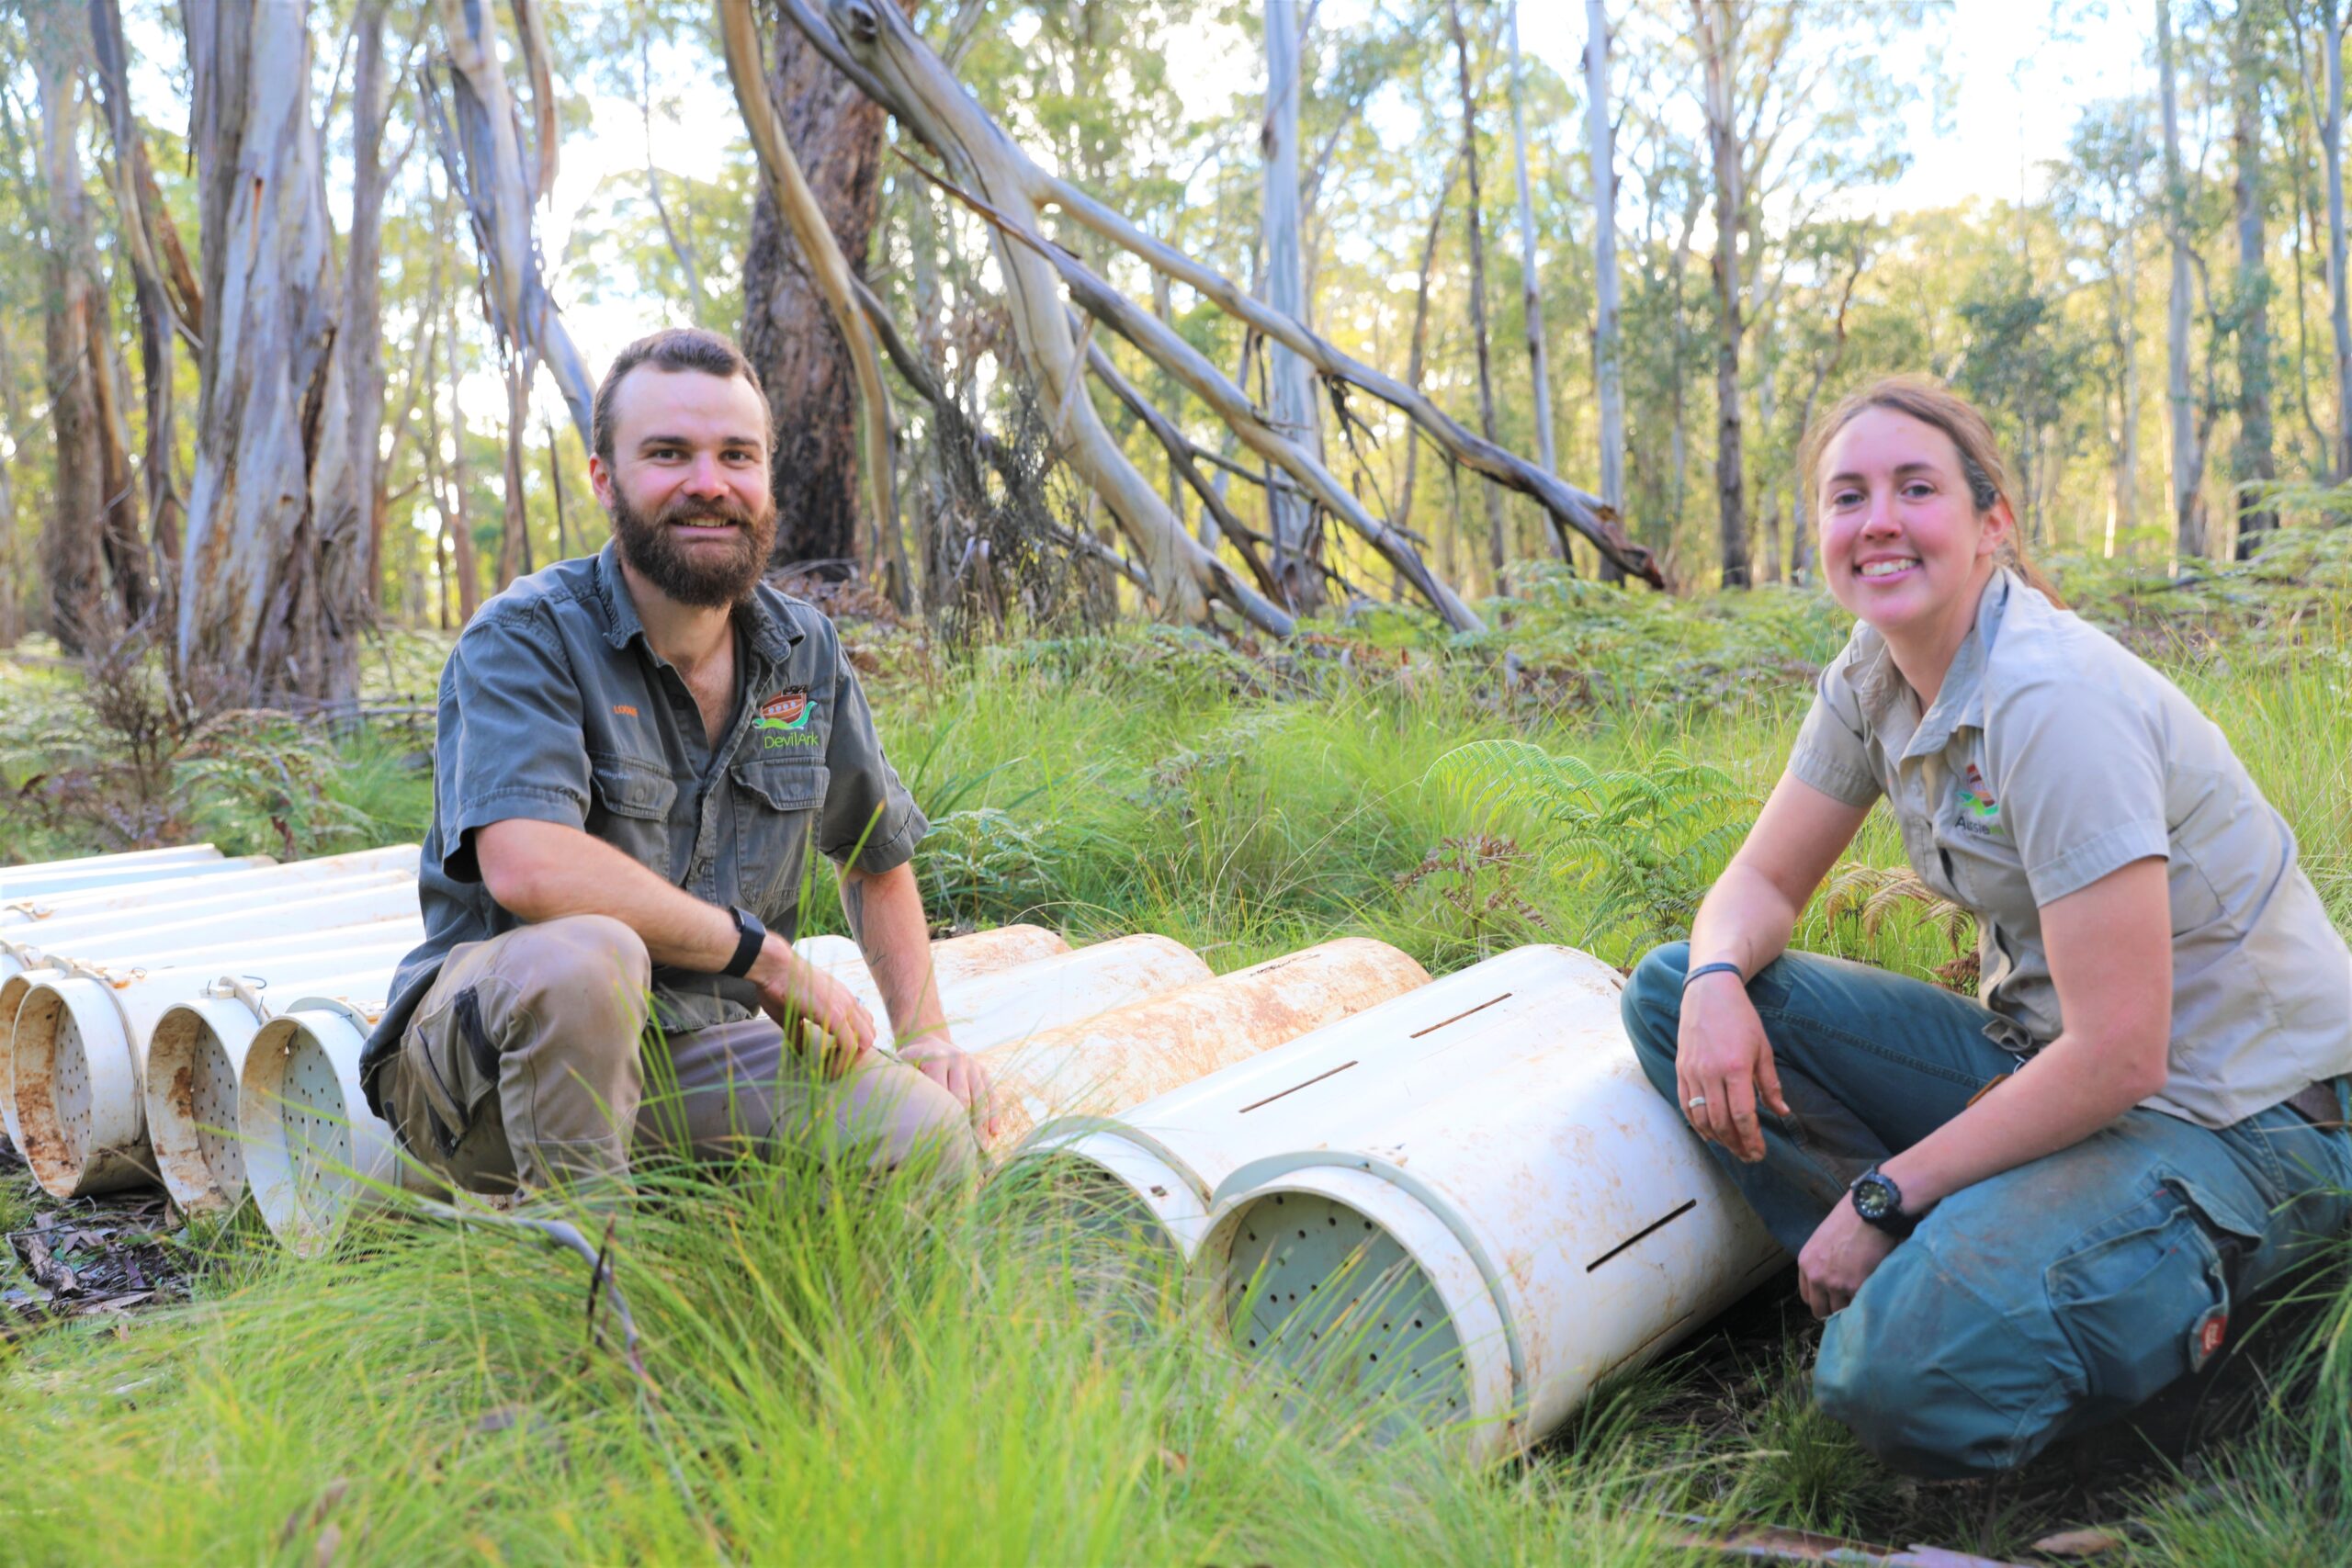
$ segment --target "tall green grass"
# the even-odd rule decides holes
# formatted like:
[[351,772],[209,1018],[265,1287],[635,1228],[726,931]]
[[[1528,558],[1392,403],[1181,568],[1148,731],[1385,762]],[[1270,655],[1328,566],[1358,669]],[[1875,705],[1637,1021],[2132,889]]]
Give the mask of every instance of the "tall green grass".
[[[17,1451],[0,1470],[0,1561],[319,1562],[330,1530],[336,1562],[1662,1562],[1658,1517],[1692,1511],[2018,1555],[2041,1529],[2133,1517],[2126,1563],[2338,1563],[2352,1491],[2352,1302],[2336,1273],[2315,1281],[2249,1424],[2184,1472],[2148,1458],[2086,1494],[2064,1458],[2003,1484],[1920,1486],[1877,1467],[1806,1400],[1811,1329],[1800,1307],[1776,1298],[1601,1397],[1527,1461],[1481,1473],[1419,1438],[1374,1442],[1361,1411],[1334,1401],[1291,1423],[1182,1294],[1142,1288],[1139,1264],[1019,1190],[966,1206],[784,1157],[723,1170],[664,1172],[619,1230],[617,1275],[639,1319],[650,1390],[590,1330],[583,1266],[505,1232],[380,1219],[316,1264],[282,1258],[242,1223],[205,1240],[196,1303],[116,1325],[73,1325],[0,1345],[0,1424]],[[1523,941],[1591,942],[1611,888],[1522,806],[1476,802],[1427,779],[1437,760],[1471,740],[1524,740],[1602,771],[1641,768],[1669,748],[1759,798],[1779,774],[1817,665],[1843,638],[1840,618],[1806,595],[1759,592],[1744,605],[1665,604],[1532,575],[1486,645],[1464,649],[1414,618],[1384,613],[1331,634],[1350,652],[1261,666],[1164,629],[988,649],[957,664],[894,646],[871,690],[894,757],[939,830],[917,863],[936,917],[975,924],[1039,919],[1080,939],[1163,931],[1227,970],[1343,933],[1387,939],[1442,972]],[[2166,667],[2218,723],[2292,825],[2338,925],[2352,929],[2352,688],[2341,626],[2301,617],[2291,658],[2182,637]],[[421,832],[426,799],[409,739],[348,748],[335,798],[392,839]],[[1925,976],[1953,955],[1942,932],[1898,913],[1872,932],[1814,908],[1797,940]],[[1883,815],[1868,823],[1850,858],[1892,868],[1902,852]],[[803,929],[838,929],[839,912],[820,878]]]

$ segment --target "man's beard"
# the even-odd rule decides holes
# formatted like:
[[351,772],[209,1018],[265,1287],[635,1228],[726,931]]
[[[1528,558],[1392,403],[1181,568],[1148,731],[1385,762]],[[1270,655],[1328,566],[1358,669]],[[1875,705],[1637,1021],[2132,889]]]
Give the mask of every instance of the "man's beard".
[[[758,512],[748,512],[733,500],[678,497],[650,519],[635,508],[616,484],[609,510],[616,539],[625,560],[661,592],[681,604],[708,608],[729,608],[748,599],[765,565],[775,536],[777,521],[774,501],[764,495]],[[704,545],[684,546],[670,532],[673,525],[700,521],[727,522],[738,527],[733,548],[721,552]]]

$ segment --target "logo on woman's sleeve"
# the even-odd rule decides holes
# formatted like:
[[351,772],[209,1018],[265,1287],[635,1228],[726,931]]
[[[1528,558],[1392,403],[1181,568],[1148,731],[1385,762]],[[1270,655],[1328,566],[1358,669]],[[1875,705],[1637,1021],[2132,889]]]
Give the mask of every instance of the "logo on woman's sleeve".
[[755,727],[763,732],[763,749],[773,749],[818,745],[820,740],[809,726],[814,708],[807,686],[795,686],[775,693],[761,704]]

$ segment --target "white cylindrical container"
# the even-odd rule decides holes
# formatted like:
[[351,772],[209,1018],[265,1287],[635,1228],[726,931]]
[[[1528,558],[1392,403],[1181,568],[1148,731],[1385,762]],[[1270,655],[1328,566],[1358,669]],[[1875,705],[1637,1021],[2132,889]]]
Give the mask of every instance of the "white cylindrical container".
[[0,874],[0,900],[12,902],[28,897],[68,895],[127,886],[153,886],[159,894],[167,888],[187,892],[220,878],[274,866],[278,863],[269,855],[188,860],[149,868],[105,867],[76,873],[61,872],[18,880],[13,873]]
[[106,886],[110,878],[131,881],[180,874],[174,869],[220,863],[223,857],[216,847],[207,842],[155,850],[129,852],[0,867],[0,901],[55,889]]
[[1623,981],[1611,967],[1571,948],[1534,944],[1497,955],[1111,1116],[1079,1116],[1045,1122],[1011,1158],[1051,1161],[1056,1178],[1190,1258],[1204,1235],[1214,1190],[1235,1168],[1262,1156],[1336,1138],[1436,1096],[1505,1055],[1545,1016],[1597,1000],[1613,1008]]
[[953,1042],[967,1054],[978,1055],[1211,977],[1209,966],[1189,949],[1163,935],[1140,934],[1109,940],[997,972],[972,976],[950,989],[943,986],[943,1006]]
[[[132,978],[82,972],[53,975],[31,983],[18,1011],[11,1047],[20,1151],[42,1190],[61,1199],[119,1189],[155,1179],[144,1115],[144,1071],[153,1025],[170,1005],[199,997],[220,973],[209,966],[141,971]],[[407,943],[372,949],[356,946],[337,932],[315,933],[311,951],[264,965],[263,976],[294,986],[373,962],[394,963]]]
[[332,976],[224,976],[204,988],[204,994],[164,1010],[151,1032],[145,1066],[144,1100],[148,1134],[156,1168],[171,1196],[187,1211],[198,1213],[233,1205],[244,1195],[246,1181],[240,1126],[239,1089],[244,1063],[257,1031],[290,997],[288,985],[332,996],[387,994],[401,948],[337,954],[338,971]]
[[[214,897],[198,883],[185,890],[166,885],[173,896],[136,909],[71,914],[28,926],[0,928],[0,949],[12,953],[28,967],[58,958],[141,960],[198,944],[216,945],[243,936],[259,938],[288,931],[418,911],[416,878],[398,871],[380,871],[298,888],[248,887]],[[338,912],[347,908],[368,911],[356,916]]]
[[[941,989],[944,1007],[949,1006],[952,991],[967,980],[1069,952],[1069,943],[1056,932],[1035,925],[1016,924],[934,942],[931,945],[934,982]],[[886,1005],[855,942],[847,937],[827,934],[801,939],[794,944],[797,953],[853,991],[881,1031],[895,1035]]]
[[1411,956],[1383,942],[1354,938],[1330,942],[1194,984],[981,1054],[994,1088],[999,1125],[994,1142],[1011,1147],[1039,1123],[1062,1116],[1113,1114],[1430,983],[1425,970]]
[[385,1003],[380,995],[301,997],[260,1028],[248,1053],[239,1093],[239,1115],[248,1189],[270,1233],[300,1255],[312,1255],[327,1247],[343,1221],[379,1191],[403,1184],[395,1134],[368,1109],[359,1079],[360,1055]]
[[15,897],[0,907],[0,931],[6,931],[12,941],[40,941],[39,934],[13,929],[57,919],[77,919],[86,915],[135,914],[159,905],[193,898],[229,898],[265,888],[288,897],[292,889],[377,874],[398,872],[413,877],[418,871],[419,846],[407,844],[236,871],[212,876],[197,885],[175,886],[150,881],[107,886],[84,891]]
[[1299,1145],[1245,1163],[1222,1180],[1191,1278],[1244,1348],[1301,1388],[1396,1402],[1389,1420],[1450,1427],[1481,1459],[1508,1457],[1555,1429],[1602,1378],[1639,1368],[1770,1274],[1785,1257],[1698,1138],[1647,1082],[1623,1031],[1614,998],[1595,996],[1530,1019],[1510,1050],[1439,1097],[1324,1146]]

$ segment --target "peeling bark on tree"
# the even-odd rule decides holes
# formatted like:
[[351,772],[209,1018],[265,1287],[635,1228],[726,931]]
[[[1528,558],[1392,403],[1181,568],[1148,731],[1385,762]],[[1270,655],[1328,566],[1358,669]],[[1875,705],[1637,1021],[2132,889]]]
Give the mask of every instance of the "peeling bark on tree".
[[[531,219],[535,199],[552,187],[557,154],[552,86],[537,12],[526,0],[515,6],[520,37],[516,51],[532,84],[538,138],[527,150],[518,135],[519,114],[506,84],[492,0],[436,0],[447,45],[458,149],[440,137],[442,155],[470,212],[488,279],[493,326],[507,343],[530,351],[553,375],[584,441],[591,429],[593,382],[544,282]],[[428,119],[438,122],[437,99],[427,98]]]
[[353,581],[346,558],[365,553],[365,513],[351,481],[345,378],[339,355],[339,293],[320,163],[320,136],[309,106],[311,51],[306,6],[285,0],[187,0],[195,141],[199,152],[203,290],[209,311],[201,355],[196,454],[175,638],[182,689],[206,700],[257,701],[293,695],[344,706],[356,698],[357,643],[365,607],[330,586]]
[[46,201],[44,345],[55,465],[51,511],[43,525],[41,554],[49,586],[49,628],[70,654],[98,649],[120,626],[120,572],[138,549],[136,514],[121,515],[134,502],[119,447],[111,441],[111,370],[106,349],[108,329],[77,143],[79,116],[75,83],[82,17],[76,10],[63,9],[28,17],[40,120],[42,182]]
[[[187,306],[175,306],[159,254],[177,256],[181,272],[187,265],[156,191],[144,142],[130,105],[119,0],[90,0],[89,17],[96,62],[115,155],[116,196],[124,253],[131,263],[140,327],[145,425],[141,479],[153,556],[154,579],[165,620],[176,586],[184,503],[174,474],[177,455],[173,342]],[[194,279],[188,277],[184,299],[201,311]]]
[[[761,378],[775,418],[770,487],[779,513],[774,562],[818,568],[836,578],[868,553],[860,543],[862,462],[855,417],[856,378],[850,355],[791,238],[790,231],[763,184],[754,202],[751,240],[743,265],[744,310],[741,344]],[[829,230],[862,279],[878,212],[886,111],[832,67],[789,21],[778,21],[769,40],[768,96],[789,145],[797,151]]]
[[[1625,508],[1625,437],[1619,320],[1619,282],[1616,249],[1616,193],[1614,127],[1610,115],[1610,68],[1611,35],[1604,0],[1586,0],[1588,39],[1584,61],[1587,87],[1587,137],[1595,217],[1594,253],[1596,301],[1593,348],[1595,387],[1599,415],[1600,498],[1613,513],[1622,516]],[[1623,570],[1612,561],[1604,560],[1600,573],[1604,581],[1622,581]]]

